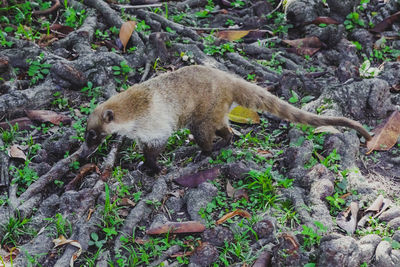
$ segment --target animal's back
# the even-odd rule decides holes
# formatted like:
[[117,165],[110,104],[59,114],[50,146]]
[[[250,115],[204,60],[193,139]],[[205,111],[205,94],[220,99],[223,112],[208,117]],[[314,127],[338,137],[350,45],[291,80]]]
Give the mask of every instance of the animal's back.
[[226,73],[209,67],[195,65],[182,68],[176,71],[160,75],[141,84],[143,86],[152,90],[154,95],[159,95],[164,103],[170,105],[175,114],[179,114],[179,122],[178,128],[194,122],[206,119],[211,121],[213,115],[222,113],[226,114],[233,100],[230,86],[232,75]]

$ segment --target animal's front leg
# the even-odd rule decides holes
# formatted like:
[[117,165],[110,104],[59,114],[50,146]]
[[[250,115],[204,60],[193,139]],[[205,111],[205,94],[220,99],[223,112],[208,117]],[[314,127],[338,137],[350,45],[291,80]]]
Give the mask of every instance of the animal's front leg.
[[164,150],[165,144],[157,146],[153,145],[145,144],[143,146],[143,153],[145,158],[144,165],[146,167],[147,171],[150,175],[154,175],[160,173],[161,169],[161,168],[158,164],[157,159],[160,153]]

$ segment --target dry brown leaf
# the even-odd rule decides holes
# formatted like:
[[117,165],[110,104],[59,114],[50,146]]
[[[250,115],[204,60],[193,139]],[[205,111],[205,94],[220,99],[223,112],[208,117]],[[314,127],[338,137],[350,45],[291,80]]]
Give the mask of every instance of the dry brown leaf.
[[246,190],[247,189],[242,188],[240,189],[235,190],[234,195],[234,201],[236,201],[242,198],[246,198],[244,199],[249,200],[248,194]]
[[74,262],[80,255],[82,251],[82,248],[80,244],[77,240],[71,240],[67,239],[62,235],[60,235],[59,238],[55,239],[53,239],[53,243],[55,243],[55,244],[54,248],[67,244],[69,244],[79,249],[74,253],[73,254],[70,260],[70,267],[72,267],[74,266]]
[[281,235],[284,240],[285,241],[283,242],[287,244],[283,246],[286,247],[286,252],[290,255],[296,254],[300,247],[299,243],[297,242],[295,237],[292,235],[288,233],[285,233]]
[[283,40],[281,41],[293,47],[293,49],[289,49],[289,51],[292,51],[300,55],[308,55],[312,56],[314,54],[318,51],[319,51],[323,44],[319,39],[318,37],[309,37],[300,39],[292,40]]
[[46,34],[42,34],[40,35],[40,39],[38,41],[38,45],[41,47],[46,47],[59,40],[53,33],[52,33],[48,35]]
[[383,202],[383,205],[378,213],[373,216],[373,218],[374,218],[378,217],[392,205],[392,201],[390,199],[386,199],[386,197]]
[[196,173],[182,176],[174,180],[174,181],[180,185],[187,187],[195,187],[204,182],[208,180],[213,180],[219,176],[220,172],[220,171],[219,167],[215,167],[210,169],[201,171]]
[[118,208],[118,212],[117,210],[119,216],[123,217],[127,217],[129,215],[130,209],[126,208],[120,208],[119,210]]
[[[0,267],[12,267],[11,260],[13,260],[17,257],[20,252],[20,249],[13,247],[9,249],[8,250],[6,245],[5,247],[7,250],[8,251],[4,250],[0,247]],[[5,265],[2,265],[3,261],[2,263],[3,260]]]
[[74,28],[73,28],[69,26],[59,24],[55,23],[50,26],[50,30],[58,34],[60,33],[65,36],[74,31]]
[[395,145],[400,135],[400,112],[396,110],[392,114],[386,121],[385,123],[379,126],[374,130],[375,134],[372,139],[367,142],[367,148],[370,150],[365,154],[368,154],[375,150],[388,150]]
[[215,33],[215,36],[218,38],[225,40],[234,41],[239,40],[248,34],[249,34],[250,31],[246,30],[228,30],[224,31],[220,31]]
[[176,197],[176,198],[180,198],[184,196],[185,192],[183,189],[179,189],[177,190],[171,191],[166,194],[170,195]]
[[355,232],[357,225],[357,216],[359,208],[357,202],[352,202],[348,208],[346,210],[339,213],[336,220],[338,226],[347,232],[347,233],[352,234]]
[[379,195],[375,201],[369,206],[365,212],[371,211],[378,212],[381,208],[384,201],[384,197],[381,195]]
[[317,152],[315,152],[315,154],[320,162],[323,162],[325,159],[322,155]]
[[180,252],[173,254],[170,256],[171,258],[184,257],[191,256],[194,252],[194,250],[192,250],[193,251]]
[[318,17],[310,23],[318,25],[321,24],[338,24],[336,25],[341,24],[338,21],[330,17],[326,17],[323,16],[319,17]]
[[241,189],[236,189],[232,186],[230,182],[228,181],[226,185],[226,190],[228,197],[233,198],[234,198],[234,201],[236,201],[242,198],[244,198],[248,200],[248,195],[246,189],[240,188]]
[[305,47],[320,48],[322,47],[322,43],[319,39],[318,37],[312,36],[313,37],[308,37],[299,39],[291,40],[282,40],[282,42],[296,48]]
[[128,21],[123,23],[120,29],[119,38],[123,46],[124,51],[125,53],[126,47],[126,46],[132,34],[136,27],[136,22],[134,21]]
[[70,124],[72,120],[71,119],[70,117],[53,111],[47,110],[25,110],[26,115],[32,120],[42,122],[48,122],[52,123],[56,125],[60,125],[60,123],[66,124]]
[[269,154],[267,155],[271,154],[272,156],[272,152],[268,150],[266,150],[258,149],[257,152],[257,154],[262,155],[266,155]]
[[205,226],[200,222],[196,221],[187,221],[185,222],[168,222],[160,226],[150,229],[146,231],[146,234],[151,235],[155,235],[167,233],[195,233],[202,232],[205,230]]
[[137,244],[143,245],[144,244],[151,242],[151,240],[147,239],[135,238],[134,242]]
[[[400,92],[400,83],[398,84],[397,84],[393,86],[392,87],[391,89],[396,92]],[[398,60],[400,60],[400,56],[399,55]]]
[[7,122],[0,122],[0,128],[4,130],[8,130],[10,129],[10,125],[13,126],[17,124],[18,124],[18,129],[21,130],[27,130],[32,128],[30,127],[34,124],[33,123],[28,117],[23,117],[21,118],[15,119],[11,121]]
[[347,192],[349,193],[346,193],[340,196],[339,198],[344,199],[345,199],[351,195],[353,194],[351,192]]
[[66,185],[65,190],[66,191],[73,190],[76,186],[79,182],[80,183],[83,178],[90,173],[94,171],[98,174],[100,174],[100,171],[96,164],[92,163],[88,163],[78,169],[78,173],[73,180],[72,180]]
[[228,115],[229,119],[230,120],[234,122],[246,124],[259,124],[260,122],[260,118],[256,111],[240,106],[236,106],[236,107],[232,109]]
[[107,168],[105,168],[102,172],[100,176],[100,179],[103,181],[107,181],[107,179],[111,176],[112,172],[111,167]]
[[265,39],[266,34],[273,35],[274,35],[274,33],[268,30],[223,30],[225,31],[220,31],[215,33],[214,35],[218,38],[220,39],[232,41],[236,41],[242,39],[242,38],[251,41],[249,40],[254,40]]
[[381,33],[382,32],[388,27],[392,25],[395,22],[399,20],[400,20],[400,11],[397,12],[390,16],[385,18],[382,22],[378,23],[373,29],[370,29],[371,32]]
[[241,209],[237,209],[234,211],[230,212],[226,214],[218,220],[217,220],[216,224],[221,224],[225,222],[227,220],[237,215],[238,215],[245,218],[250,219],[251,217],[250,213],[249,213],[246,211]]
[[25,161],[27,160],[26,156],[23,151],[22,151],[18,145],[12,145],[8,150],[8,154],[11,158],[15,158],[22,159]]
[[229,198],[230,197],[232,198],[234,195],[235,189],[228,180],[226,186],[226,192]]
[[122,198],[119,202],[119,205],[124,206],[129,206],[133,207],[137,204],[131,200],[130,199],[125,197],[126,198]]

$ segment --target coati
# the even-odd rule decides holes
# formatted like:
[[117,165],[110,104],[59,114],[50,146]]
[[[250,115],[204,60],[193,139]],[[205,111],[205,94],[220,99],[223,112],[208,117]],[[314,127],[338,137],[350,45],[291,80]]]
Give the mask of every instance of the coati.
[[229,126],[227,115],[233,103],[257,110],[264,110],[288,121],[316,126],[327,125],[345,126],[356,130],[369,141],[371,137],[368,132],[356,121],[343,117],[336,117],[322,116],[301,110],[280,99],[261,87],[226,72],[209,67],[197,65],[185,67],[173,72],[163,74],[140,84],[136,84],[125,91],[113,96],[105,102],[99,105],[88,118],[83,156],[92,153],[103,140],[106,135],[117,133],[138,141],[142,146],[145,159],[144,166],[154,173],[158,173],[161,169],[157,163],[157,157],[164,148],[170,135],[179,128],[188,127],[193,135],[196,143],[200,146],[203,155],[209,155],[213,149],[213,140],[216,135],[222,138],[221,142],[216,144],[218,149],[230,143],[232,136]]

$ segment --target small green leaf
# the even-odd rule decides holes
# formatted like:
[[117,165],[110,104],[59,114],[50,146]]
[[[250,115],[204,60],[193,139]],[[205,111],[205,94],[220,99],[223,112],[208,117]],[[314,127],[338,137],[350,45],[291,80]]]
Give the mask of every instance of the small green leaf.
[[14,31],[14,29],[13,28],[8,26],[9,27],[5,27],[4,30],[4,31],[8,33]]
[[291,103],[297,103],[299,101],[299,97],[297,93],[296,92],[292,90],[291,93],[292,91],[292,95],[291,99],[290,97],[288,101]]
[[304,97],[301,99],[302,104],[303,103],[307,103],[314,99],[315,99],[315,97],[311,95],[309,95]]

